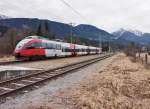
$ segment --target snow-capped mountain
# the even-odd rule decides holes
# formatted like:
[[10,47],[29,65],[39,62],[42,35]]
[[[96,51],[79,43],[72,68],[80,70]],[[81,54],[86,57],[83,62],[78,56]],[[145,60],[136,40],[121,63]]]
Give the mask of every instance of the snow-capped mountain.
[[111,33],[113,34],[115,39],[118,40],[130,41],[140,44],[150,45],[150,33],[144,33],[140,31],[136,30],[126,29],[119,29],[118,31]]
[[10,17],[0,14],[0,19],[9,19]]
[[112,34],[116,36],[115,39],[116,39],[120,38],[123,34],[127,33],[127,32],[135,35],[136,36],[142,37],[144,33],[138,30],[126,29],[121,28],[120,30],[119,28],[119,30],[112,33]]
[[144,33],[138,30],[137,30],[127,29],[129,30],[125,30],[130,32],[134,34],[135,34],[135,35],[140,37],[143,36]]
[[126,30],[122,28],[112,33],[114,35],[114,39],[118,39],[119,38],[123,35]]

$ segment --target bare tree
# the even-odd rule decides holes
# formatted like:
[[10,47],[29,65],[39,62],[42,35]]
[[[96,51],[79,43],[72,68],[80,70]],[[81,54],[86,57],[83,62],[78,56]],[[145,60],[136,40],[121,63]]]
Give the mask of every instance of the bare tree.
[[8,41],[8,46],[9,50],[7,50],[11,53],[12,53],[16,45],[16,41],[17,31],[15,28],[12,28],[8,30],[5,35],[7,37]]
[[125,50],[125,54],[128,56],[136,57],[137,49],[137,47],[134,42],[130,42],[126,48]]

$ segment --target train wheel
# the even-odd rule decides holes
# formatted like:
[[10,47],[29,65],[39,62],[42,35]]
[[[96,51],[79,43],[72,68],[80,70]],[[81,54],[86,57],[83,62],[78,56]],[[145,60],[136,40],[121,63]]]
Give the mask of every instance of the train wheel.
[[31,61],[37,60],[37,56],[32,56],[28,58],[30,62]]

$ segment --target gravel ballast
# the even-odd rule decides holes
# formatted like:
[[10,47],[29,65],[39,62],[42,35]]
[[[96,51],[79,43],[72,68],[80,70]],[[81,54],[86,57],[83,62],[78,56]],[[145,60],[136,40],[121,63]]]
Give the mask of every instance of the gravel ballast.
[[29,68],[42,69],[40,70],[44,69],[45,70],[58,67],[73,63],[82,61],[98,57],[100,55],[88,55],[90,56],[85,56],[71,57],[52,59],[43,60],[33,61],[25,62],[21,63],[11,64],[8,66],[12,66],[23,67]]

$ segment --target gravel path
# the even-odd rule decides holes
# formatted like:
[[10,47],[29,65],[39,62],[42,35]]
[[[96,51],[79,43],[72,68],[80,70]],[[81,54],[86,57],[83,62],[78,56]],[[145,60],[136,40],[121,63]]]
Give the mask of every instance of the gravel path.
[[[94,64],[90,66],[78,71],[74,73],[69,74],[63,77],[59,77],[58,79],[54,80],[51,81],[46,84],[48,85],[43,86],[43,87],[25,94],[23,95],[21,95],[15,98],[13,98],[7,101],[3,104],[0,105],[0,109],[52,109],[50,108],[46,108],[46,106],[48,106],[50,102],[59,103],[60,98],[57,102],[57,99],[54,99],[58,96],[57,95],[56,93],[73,87],[73,88],[79,85],[81,81],[85,80],[88,77],[94,75],[94,73],[98,73],[99,72],[103,69],[109,64],[111,63],[115,56],[114,56],[110,58],[109,58]],[[74,58],[74,61],[73,60],[73,59],[69,58],[67,62],[72,61],[75,62],[76,58]],[[64,109],[70,109],[66,107],[65,107]],[[56,60],[54,61],[58,61],[60,60]],[[62,109],[61,106],[60,109]],[[79,59],[78,61],[82,58]],[[60,108],[55,108],[58,109]],[[59,96],[58,97],[59,99]]]

